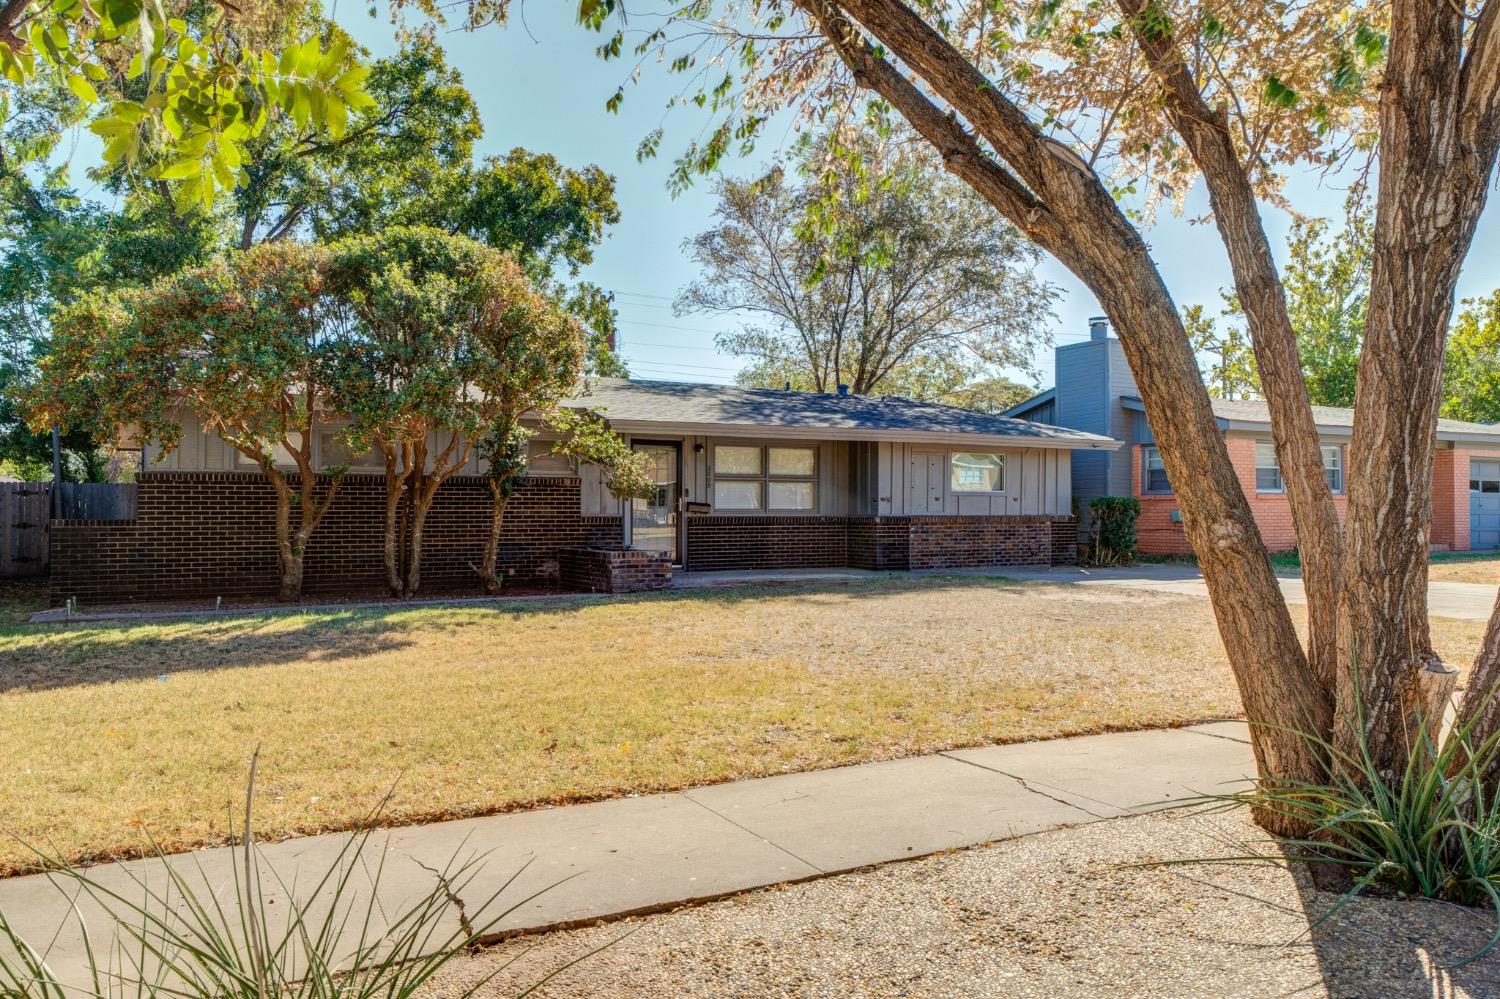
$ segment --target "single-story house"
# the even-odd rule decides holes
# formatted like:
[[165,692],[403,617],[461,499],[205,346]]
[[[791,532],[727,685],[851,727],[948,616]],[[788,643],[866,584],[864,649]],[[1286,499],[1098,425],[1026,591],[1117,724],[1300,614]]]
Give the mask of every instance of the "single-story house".
[[[1085,510],[1090,499],[1106,495],[1136,496],[1142,505],[1138,525],[1139,551],[1154,554],[1190,554],[1180,514],[1120,342],[1110,335],[1106,318],[1090,319],[1090,339],[1056,347],[1055,386],[1005,411],[1005,416],[1070,427],[1116,438],[1128,445],[1115,452],[1075,453],[1072,459],[1073,493]],[[1441,419],[1438,425],[1434,472],[1432,546],[1436,551],[1500,548],[1500,426]],[[1271,437],[1268,407],[1263,401],[1214,399],[1211,403],[1232,460],[1267,547],[1274,551],[1295,547],[1296,537]],[[1341,517],[1345,509],[1345,467],[1353,425],[1353,409],[1313,406],[1327,476]]]
[[[594,589],[611,587],[576,565],[578,551],[647,553],[680,571],[849,567],[905,569],[1072,563],[1077,558],[1072,482],[1075,452],[1113,452],[1121,443],[1104,435],[899,398],[768,390],[674,382],[598,379],[568,405],[596,411],[650,461],[658,484],[653,498],[622,501],[609,495],[599,470],[552,454],[548,440],[536,438],[528,474],[508,507],[500,567],[516,583],[548,581]],[[96,602],[163,597],[263,596],[275,593],[275,564],[272,491],[258,468],[185,412],[181,445],[164,458],[156,445],[146,444],[135,519],[127,522],[57,522],[52,531],[52,599]],[[333,505],[308,546],[304,589],[311,594],[381,588],[384,484],[379,456],[355,456]],[[477,458],[442,486],[426,530],[423,577],[429,589],[471,587],[488,523],[489,493]],[[336,421],[314,434],[315,464],[341,463]]]

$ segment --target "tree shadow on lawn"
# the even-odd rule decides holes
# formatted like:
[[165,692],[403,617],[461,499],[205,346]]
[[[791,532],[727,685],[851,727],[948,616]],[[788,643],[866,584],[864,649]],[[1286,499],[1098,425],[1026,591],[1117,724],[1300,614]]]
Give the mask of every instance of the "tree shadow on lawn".
[[930,594],[953,588],[989,588],[999,592],[1035,585],[997,576],[923,577],[779,583],[680,590],[617,596],[574,596],[415,605],[395,602],[382,606],[301,610],[293,608],[123,621],[0,627],[0,693],[43,690],[145,679],[179,673],[279,665],[294,661],[333,662],[357,659],[412,647],[416,633],[433,630],[455,632],[500,620],[574,615],[592,608],[649,605],[668,613],[676,606],[709,604],[727,608],[764,599],[791,598],[801,604],[826,605],[831,610],[851,599],[893,598],[908,593]]

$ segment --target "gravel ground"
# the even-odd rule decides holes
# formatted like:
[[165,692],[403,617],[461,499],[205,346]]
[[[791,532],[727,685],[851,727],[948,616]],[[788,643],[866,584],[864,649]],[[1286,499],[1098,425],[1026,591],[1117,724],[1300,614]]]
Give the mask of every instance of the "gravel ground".
[[1310,932],[1308,925],[1337,900],[1310,887],[1304,875],[1261,864],[1121,868],[1121,864],[1265,852],[1263,835],[1240,814],[1201,816],[1170,814],[1105,822],[798,885],[765,890],[707,905],[568,932],[514,940],[451,965],[427,995],[448,996],[492,973],[480,996],[516,996],[543,976],[604,945],[605,949],[562,971],[533,994],[542,997],[767,997],[1163,997],[1500,997],[1500,955],[1454,969],[1446,967],[1481,947],[1494,927],[1493,915],[1425,901],[1358,900]]

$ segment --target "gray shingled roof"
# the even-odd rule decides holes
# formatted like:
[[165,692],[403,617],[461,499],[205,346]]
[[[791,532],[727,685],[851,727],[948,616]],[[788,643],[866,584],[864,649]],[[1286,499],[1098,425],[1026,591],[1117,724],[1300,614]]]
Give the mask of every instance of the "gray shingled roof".
[[[1262,400],[1232,400],[1214,399],[1211,404],[1216,417],[1229,423],[1270,425],[1268,404]],[[1437,433],[1441,439],[1463,439],[1472,438],[1500,440],[1500,425],[1483,424],[1447,419],[1439,419]],[[1312,410],[1316,425],[1330,430],[1352,430],[1354,409],[1313,405]]]
[[824,436],[841,439],[921,440],[967,436],[990,439],[1005,438],[1040,446],[1114,449],[1120,443],[1109,437],[898,397],[841,396],[831,393],[799,392],[675,382],[615,379],[594,379],[587,394],[570,401],[569,406],[598,410],[616,428],[632,432],[644,429],[666,432],[679,427],[679,432]]

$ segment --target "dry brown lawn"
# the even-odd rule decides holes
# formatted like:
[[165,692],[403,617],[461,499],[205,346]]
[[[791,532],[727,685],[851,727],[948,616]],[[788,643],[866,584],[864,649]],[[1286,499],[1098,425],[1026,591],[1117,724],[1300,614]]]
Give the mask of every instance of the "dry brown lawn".
[[1434,555],[1429,562],[1429,576],[1432,581],[1463,582],[1468,583],[1500,584],[1500,554],[1491,553],[1486,555]]
[[[0,628],[0,833],[0,874],[32,864],[23,841],[75,861],[140,853],[150,835],[168,851],[224,841],[253,748],[262,746],[257,826],[273,838],[349,827],[391,790],[385,821],[400,824],[910,755],[958,746],[1173,724],[1237,714],[1239,707],[1206,600],[1165,594],[967,578],[907,580],[801,588],[669,593],[650,597],[535,601],[483,606],[349,610],[171,622]],[[1472,659],[1482,623],[1435,622],[1438,647],[1454,662]]]

